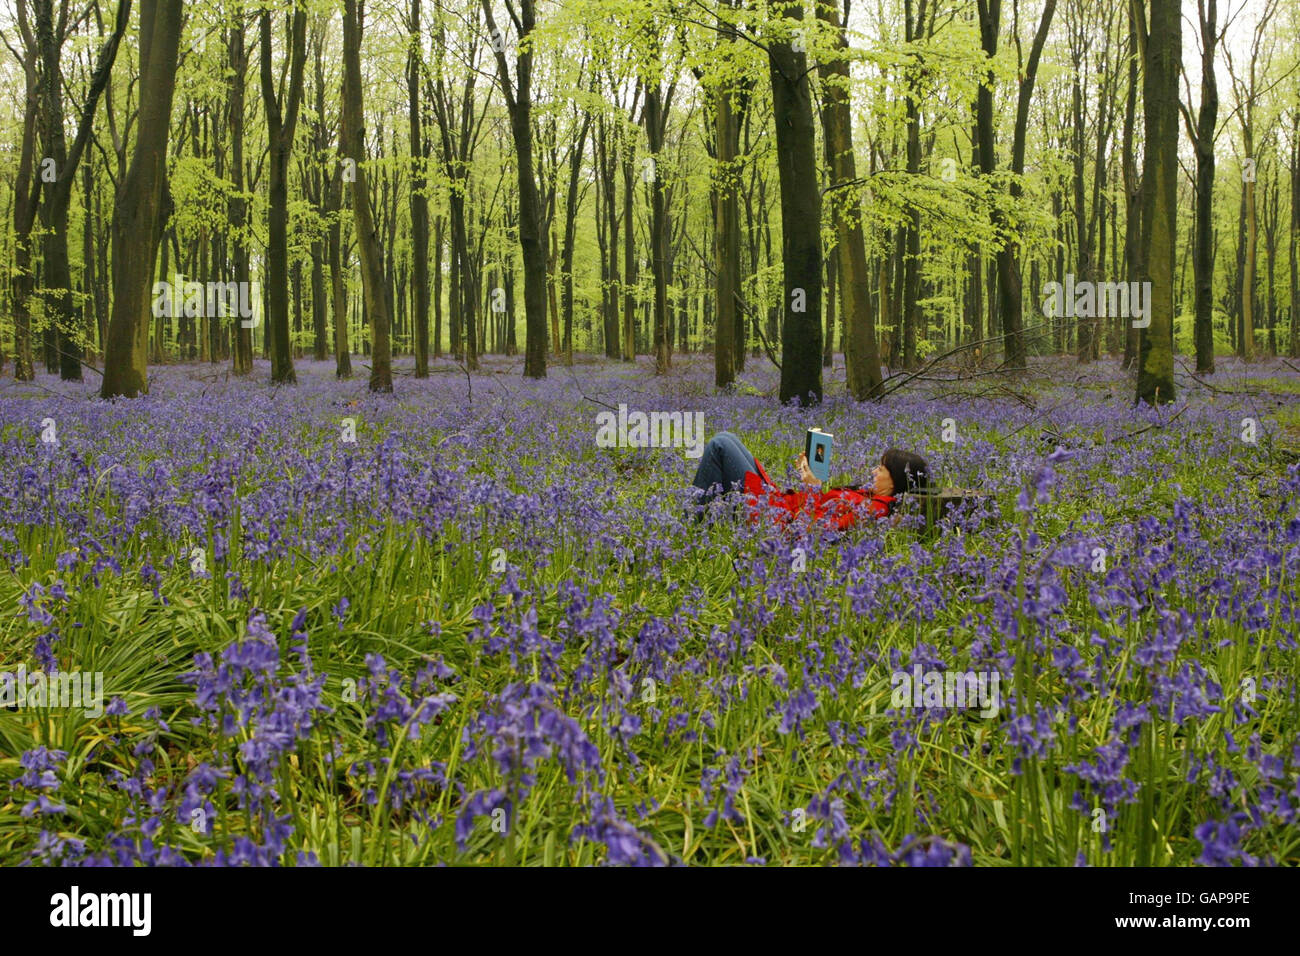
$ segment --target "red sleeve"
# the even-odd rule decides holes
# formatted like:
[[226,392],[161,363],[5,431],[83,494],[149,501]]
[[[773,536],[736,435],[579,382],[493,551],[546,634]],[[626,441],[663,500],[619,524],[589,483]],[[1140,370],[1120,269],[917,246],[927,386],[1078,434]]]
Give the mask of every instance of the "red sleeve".
[[816,495],[815,511],[818,518],[827,524],[841,531],[846,530],[856,522],[859,508],[866,499],[858,492],[839,489],[829,489]]
[[889,516],[893,499],[881,496],[870,496],[856,489],[833,488],[818,492],[796,490],[780,491],[770,479],[760,463],[756,461],[758,472],[747,472],[744,482],[744,489],[751,506],[751,520],[756,521],[759,511],[766,507],[772,518],[779,524],[787,524],[797,515],[805,511],[817,520],[841,531],[849,529],[869,507],[872,516],[877,518]]
[[766,509],[775,521],[781,524],[786,523],[804,508],[808,493],[796,491],[783,492],[778,489],[768,476],[761,463],[756,460],[757,473],[747,472],[744,479],[743,489],[751,507],[751,520],[756,520],[759,512]]
[[816,495],[815,512],[818,518],[839,530],[843,531],[855,524],[859,517],[869,512],[874,519],[889,516],[893,499],[880,496],[869,496],[855,489],[829,489]]

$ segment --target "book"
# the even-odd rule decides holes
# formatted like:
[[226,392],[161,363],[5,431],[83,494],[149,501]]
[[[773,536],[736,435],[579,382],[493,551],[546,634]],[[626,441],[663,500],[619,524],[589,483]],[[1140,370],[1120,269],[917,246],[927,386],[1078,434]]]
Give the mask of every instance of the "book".
[[808,462],[809,468],[815,477],[824,484],[829,480],[830,474],[829,466],[833,441],[833,435],[818,428],[811,428],[806,431],[805,448],[805,454]]

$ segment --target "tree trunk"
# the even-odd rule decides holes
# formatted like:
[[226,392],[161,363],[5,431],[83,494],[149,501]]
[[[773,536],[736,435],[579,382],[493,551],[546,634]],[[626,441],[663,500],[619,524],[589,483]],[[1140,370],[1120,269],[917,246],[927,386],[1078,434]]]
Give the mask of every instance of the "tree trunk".
[[303,303],[302,262],[301,258],[295,258],[291,268],[291,279],[294,309],[294,321],[293,328],[295,339],[293,353],[296,358],[302,357],[302,349],[300,343],[303,330]]
[[[838,260],[840,283],[840,310],[845,331],[844,344],[847,388],[854,398],[860,401],[870,397],[882,383],[878,339],[870,290],[870,280],[859,203],[852,183],[857,180],[849,86],[850,76],[847,56],[840,55],[819,64],[819,75],[823,85],[823,129],[831,181],[833,218],[836,230],[834,253]],[[847,51],[847,40],[833,0],[818,0],[816,15],[833,31],[835,51]]]
[[272,57],[271,12],[264,8],[260,15],[260,69],[261,91],[268,131],[268,236],[264,280],[266,284],[268,309],[268,331],[272,344],[272,383],[293,384],[296,380],[290,341],[289,316],[289,271],[287,238],[288,218],[288,163],[292,151],[304,78],[306,25],[305,7],[296,6],[291,24],[291,47],[286,100],[282,103],[277,96]]
[[[1073,211],[1075,224],[1076,250],[1075,266],[1078,281],[1090,281],[1094,278],[1091,249],[1085,220],[1087,212],[1085,196],[1084,156],[1085,122],[1083,109],[1085,77],[1081,75],[1086,68],[1081,60],[1088,41],[1080,37],[1079,33],[1090,34],[1080,23],[1070,23],[1072,55],[1071,100],[1072,127],[1071,134]],[[1075,316],[1076,338],[1076,358],[1081,365],[1091,362],[1093,345],[1090,315]]]
[[1275,284],[1276,244],[1279,198],[1279,182],[1274,166],[1270,165],[1270,175],[1264,186],[1263,210],[1266,275],[1265,319],[1267,328],[1267,350],[1270,357],[1277,355],[1276,312]]
[[341,165],[337,163],[326,196],[327,208],[331,214],[327,237],[327,241],[330,264],[336,379],[349,379],[352,374],[346,294],[346,283],[342,263],[342,247],[341,226],[337,214],[341,207],[342,197],[342,180]]
[[136,397],[148,391],[147,354],[153,268],[163,215],[168,140],[184,5],[183,0],[140,0],[140,72],[137,138],[131,165],[118,187],[112,226],[113,297],[101,394],[103,398]]
[[[559,245],[555,236],[548,228],[543,230],[547,237],[549,248],[549,254],[547,262],[547,273],[548,277],[547,292],[551,329],[549,338],[553,345],[553,351],[557,358],[561,355],[563,343],[560,331],[560,316],[559,303],[555,283],[551,281],[552,277],[558,278],[558,269]],[[549,214],[547,218],[548,223],[553,220]]]
[[410,51],[408,55],[408,85],[410,146],[413,168],[410,198],[413,251],[415,377],[422,378],[428,376],[429,319],[429,288],[428,265],[429,221],[426,165],[428,153],[422,139],[422,119],[420,99],[420,28],[421,0],[411,0],[410,31]]
[[1145,252],[1142,280],[1150,282],[1149,326],[1140,330],[1136,399],[1150,404],[1171,402],[1175,399],[1172,356],[1173,322],[1173,283],[1176,248],[1179,114],[1178,82],[1181,59],[1181,21],[1179,0],[1151,0],[1149,29],[1145,45],[1144,80],[1144,140],[1142,221]]
[[434,238],[434,258],[433,301],[434,321],[432,339],[432,352],[434,359],[441,356],[441,345],[443,321],[442,308],[442,277],[444,230],[444,220],[442,216],[438,216],[435,221]]
[[[666,373],[670,365],[670,334],[668,328],[668,221],[663,177],[659,169],[660,155],[664,142],[667,109],[658,77],[645,82],[647,94],[645,108],[645,121],[652,173],[650,185],[651,211],[651,267],[654,286],[652,336],[652,347],[655,357],[655,374],[660,375]],[[652,58],[657,60],[659,55],[656,35]]]
[[345,155],[355,163],[355,174],[351,190],[354,227],[362,271],[363,297],[370,330],[371,370],[368,386],[371,392],[389,393],[393,391],[389,337],[390,315],[385,289],[382,255],[371,208],[365,167],[364,114],[360,62],[361,25],[357,0],[345,0],[344,29],[343,140]]
[[[236,17],[229,33],[229,69],[227,91],[228,118],[232,147],[232,192],[227,206],[232,246],[232,261],[234,280],[249,289],[250,273],[247,232],[247,205],[244,196],[244,132],[245,82],[248,62],[244,44],[244,28],[242,18]],[[234,346],[232,352],[232,371],[237,376],[250,374],[253,367],[252,323],[247,324],[242,318],[234,326]]]
[[[41,210],[43,225],[43,283],[49,319],[53,324],[61,380],[82,381],[82,350],[79,320],[72,284],[68,242],[68,216],[78,166],[90,137],[99,98],[110,77],[112,65],[129,18],[131,0],[119,0],[116,24],[98,57],[75,137],[70,149],[65,138],[61,64],[62,37],[56,37],[53,0],[35,0],[36,38],[43,64],[40,76],[44,154],[40,166],[45,200]],[[66,20],[66,8],[58,19]],[[51,176],[45,173],[52,163]]]
[[607,293],[602,297],[604,303],[605,353],[607,358],[617,359],[621,358],[619,306],[620,298],[619,251],[619,215],[617,203],[616,169],[617,163],[615,136],[609,131],[605,119],[600,117],[597,142],[598,174],[600,179],[607,248],[603,251],[607,260],[604,269]]
[[[784,281],[780,399],[783,403],[798,399],[801,404],[819,404],[822,398],[821,351],[822,342],[821,309],[823,259],[821,245],[821,198],[816,167],[815,136],[806,55],[795,51],[790,37],[781,36],[770,41],[768,54],[776,132],[776,149],[780,182],[782,222],[782,254]],[[802,7],[788,7],[781,28],[793,30],[803,19]]]
[[329,355],[328,340],[328,329],[324,269],[325,250],[323,241],[317,239],[311,243],[312,266],[310,283],[311,287],[313,336],[313,358],[317,361],[325,361]]
[[[546,252],[541,227],[541,207],[533,164],[533,133],[531,119],[532,32],[535,26],[535,0],[520,0],[519,6],[516,69],[517,89],[511,82],[505,52],[505,34],[498,30],[493,16],[491,0],[482,0],[482,5],[493,42],[498,68],[498,79],[506,101],[515,148],[519,196],[519,237],[523,261],[526,329],[524,376],[532,378],[546,377],[546,301],[547,278]],[[507,2],[514,20],[514,4]]]
[[31,345],[30,301],[34,284],[32,271],[30,237],[37,213],[40,187],[39,177],[35,173],[35,159],[39,105],[39,76],[36,66],[37,53],[26,15],[26,3],[18,3],[17,10],[21,32],[25,40],[31,39],[23,63],[25,78],[25,94],[20,158],[13,189],[14,266],[11,287],[14,322],[14,376],[17,381],[32,381],[34,377],[34,361]]
[[[1027,357],[1022,331],[1022,285],[1018,261],[1019,245],[1016,235],[1002,219],[995,214],[995,226],[1004,233],[1005,243],[996,256],[998,283],[997,297],[1001,320],[1006,365],[1013,369],[1025,369]],[[1025,145],[1030,104],[1040,57],[1055,10],[1056,0],[1046,0],[1024,72],[1018,83],[1017,109],[1012,148],[1011,170],[1014,175],[1009,190],[1012,200],[1017,200],[1022,192],[1017,178],[1023,174]],[[980,131],[981,170],[987,175],[995,169],[993,135],[991,86],[981,86],[977,94],[978,124]],[[996,54],[1002,0],[977,0],[983,50],[990,59]],[[995,82],[991,68],[988,73],[990,84]]]
[[[909,203],[906,231],[906,247],[904,272],[902,322],[903,330],[903,364],[906,369],[915,368],[917,361],[916,336],[920,318],[918,304],[920,285],[920,243],[921,211],[915,204]],[[906,135],[906,168],[910,176],[919,177],[921,160],[919,94],[917,90],[917,65],[909,62],[904,68]],[[921,0],[914,21],[912,13],[912,0],[904,0],[905,38],[909,45],[924,37],[927,5],[926,0]]]
[[572,364],[573,349],[572,328],[574,305],[573,261],[576,243],[576,223],[578,208],[578,194],[582,168],[582,159],[591,122],[591,112],[586,110],[581,130],[570,154],[570,167],[565,209],[565,224],[561,266],[562,284],[563,340],[567,364]]
[[1288,249],[1290,280],[1289,319],[1289,344],[1288,353],[1290,357],[1300,357],[1300,324],[1297,320],[1300,312],[1300,109],[1296,109],[1292,115],[1290,175],[1290,223]]
[[[736,369],[736,324],[740,321],[738,304],[741,276],[741,245],[739,203],[739,148],[741,128],[748,101],[747,89],[725,81],[718,92],[715,113],[716,168],[714,188],[714,231],[716,312],[714,330],[715,387],[722,389],[732,388]],[[721,46],[730,53],[738,42],[736,29],[720,17]]]
[[623,329],[623,361],[634,362],[636,353],[635,324],[636,296],[635,291],[638,280],[637,262],[635,257],[634,188],[634,159],[632,146],[624,138],[622,160],[624,187],[624,266]]
[[[1244,192],[1246,235],[1245,255],[1243,264],[1241,309],[1242,321],[1242,356],[1248,363],[1255,358],[1255,293],[1257,262],[1258,228],[1256,205],[1256,189],[1255,176],[1250,176],[1244,184]],[[1247,124],[1244,135],[1245,159],[1253,163],[1253,129]]]
[[[1133,144],[1139,74],[1138,7],[1131,3],[1129,7],[1128,66],[1128,86],[1121,149],[1123,158],[1121,164],[1125,198],[1125,238],[1124,245],[1125,277],[1128,282],[1137,282],[1141,271],[1141,183],[1137,175],[1136,156]],[[1137,359],[1139,336],[1131,321],[1125,321],[1123,368],[1129,370]]]
[[1200,23],[1202,53],[1201,62],[1201,100],[1193,143],[1196,156],[1196,174],[1194,260],[1195,312],[1194,331],[1197,372],[1211,375],[1215,370],[1213,315],[1214,250],[1213,241],[1213,195],[1215,176],[1214,138],[1216,130],[1219,102],[1215,70],[1215,54],[1218,35],[1217,18],[1217,0],[1207,0],[1206,12]]

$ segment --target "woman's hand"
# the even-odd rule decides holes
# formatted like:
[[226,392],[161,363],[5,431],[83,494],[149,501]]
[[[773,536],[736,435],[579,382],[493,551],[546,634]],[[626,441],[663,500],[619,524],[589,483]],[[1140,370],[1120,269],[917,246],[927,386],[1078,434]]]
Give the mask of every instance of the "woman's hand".
[[801,453],[798,460],[798,470],[804,485],[812,489],[820,488],[822,482],[811,472],[806,455]]

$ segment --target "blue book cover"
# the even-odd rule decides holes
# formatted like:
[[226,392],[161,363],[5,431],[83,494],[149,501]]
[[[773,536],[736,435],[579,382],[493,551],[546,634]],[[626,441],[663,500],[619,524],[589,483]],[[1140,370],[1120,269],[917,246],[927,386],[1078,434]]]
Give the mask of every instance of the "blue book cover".
[[809,467],[814,476],[824,484],[829,480],[830,472],[829,466],[833,441],[832,433],[825,432],[818,428],[811,428],[806,432],[805,453]]

